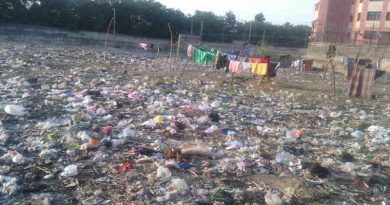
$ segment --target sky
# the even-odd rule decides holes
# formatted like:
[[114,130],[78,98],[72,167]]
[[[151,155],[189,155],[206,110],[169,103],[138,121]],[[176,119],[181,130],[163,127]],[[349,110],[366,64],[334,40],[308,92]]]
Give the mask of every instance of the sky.
[[261,12],[263,13],[267,21],[276,24],[283,24],[287,22],[294,24],[298,24],[311,25],[314,12],[314,4],[319,0],[155,0],[170,8],[180,9],[184,14],[194,14],[195,10],[207,11],[211,11],[218,15],[225,15],[226,12],[231,10],[236,16],[238,21],[248,21],[253,20],[255,15]]

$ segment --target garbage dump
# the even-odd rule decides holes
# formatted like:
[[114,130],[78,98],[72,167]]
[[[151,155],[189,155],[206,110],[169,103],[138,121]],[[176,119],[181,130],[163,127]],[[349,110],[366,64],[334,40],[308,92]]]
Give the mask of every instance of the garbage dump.
[[[314,71],[292,76],[288,69],[281,69],[272,84],[272,88],[257,86],[257,80],[248,75],[238,74],[232,77],[230,73],[183,59],[174,60],[171,70],[166,56],[143,56],[132,51],[117,50],[108,53],[109,65],[104,61],[103,52],[90,47],[59,47],[43,44],[0,42],[0,109],[0,204],[11,204],[216,204],[387,204],[390,198],[390,156],[389,152],[390,134],[389,84],[379,82],[376,86],[376,98],[372,100],[351,99],[347,96],[344,84],[338,84],[338,97],[331,96],[332,91],[322,79],[321,72]],[[342,83],[342,75],[336,79]]]

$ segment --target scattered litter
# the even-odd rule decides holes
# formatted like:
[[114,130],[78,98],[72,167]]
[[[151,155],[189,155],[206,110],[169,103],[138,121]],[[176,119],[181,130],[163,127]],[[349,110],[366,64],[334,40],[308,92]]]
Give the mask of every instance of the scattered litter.
[[133,50],[108,49],[105,61],[101,50],[84,46],[54,46],[49,44],[7,40],[0,42],[0,90],[2,98],[0,108],[0,190],[6,199],[0,199],[0,203],[15,204],[22,202],[34,204],[139,204],[271,204],[383,204],[390,192],[390,161],[388,151],[390,140],[390,114],[388,84],[375,82],[377,95],[375,101],[354,99],[342,94],[348,83],[337,73],[337,99],[332,96],[322,82],[322,72],[315,71],[298,74],[290,69],[279,69],[271,89],[267,86],[257,86],[258,77],[254,78],[248,73],[226,74],[224,70],[212,69],[210,65],[200,65],[179,57],[172,65],[171,70],[167,64],[165,42],[160,42],[162,50],[158,58],[151,52],[135,55]]

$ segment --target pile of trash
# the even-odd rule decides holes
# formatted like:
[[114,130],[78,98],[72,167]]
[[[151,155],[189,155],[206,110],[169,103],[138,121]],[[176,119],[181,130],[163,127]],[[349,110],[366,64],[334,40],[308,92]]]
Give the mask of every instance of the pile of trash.
[[[259,88],[250,76],[237,76],[232,80],[229,74],[204,66],[194,64],[187,66],[187,60],[179,60],[173,64],[177,72],[183,70],[183,78],[173,78],[166,65],[167,59],[159,59],[140,57],[125,51],[117,51],[110,54],[110,66],[104,62],[102,51],[86,48],[62,48],[24,43],[0,42],[0,90],[1,94],[0,109],[0,200],[1,204],[27,203],[106,204],[138,202],[170,204],[240,204],[251,203],[275,205],[282,204],[375,204],[386,203],[390,197],[390,156],[388,151],[390,140],[390,108],[387,95],[388,88],[384,87],[382,98],[368,102],[349,99],[345,96],[331,97],[328,93],[314,90],[323,88],[318,83],[321,75],[315,72],[290,77],[288,71],[282,71],[273,84],[274,89]],[[311,86],[309,91],[300,90],[296,84]]]

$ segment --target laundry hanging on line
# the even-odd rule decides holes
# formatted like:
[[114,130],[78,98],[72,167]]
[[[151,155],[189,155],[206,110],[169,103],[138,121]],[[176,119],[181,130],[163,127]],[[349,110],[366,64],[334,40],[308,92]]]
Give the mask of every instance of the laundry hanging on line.
[[252,63],[246,62],[242,62],[242,66],[243,64],[242,68],[243,72],[250,73],[252,68]]
[[193,58],[195,47],[196,46],[194,46],[190,44],[189,43],[187,50],[187,57],[191,58],[192,56]]
[[205,64],[214,62],[215,58],[215,55],[209,52],[200,50],[200,49],[195,48],[194,51],[194,62],[198,63],[202,63]]
[[229,71],[231,71],[233,73],[240,73],[243,68],[243,66],[242,62],[238,61],[230,61],[229,67]]
[[214,66],[216,69],[227,68],[228,68],[229,64],[229,61],[227,57],[227,54],[222,54],[222,53],[218,51],[214,62]]
[[253,63],[269,63],[270,61],[270,59],[268,58],[248,58],[248,62]]
[[252,74],[255,76],[267,76],[268,74],[268,63],[252,63]]
[[[205,64],[213,62],[215,68],[218,69],[225,68],[225,72],[239,73],[244,72],[251,73],[255,76],[260,76],[265,77],[263,76],[276,77],[276,69],[270,71],[269,66],[270,60],[268,57],[264,58],[248,58],[248,62],[244,62],[240,57],[241,60],[237,60],[237,56],[232,54],[223,53],[207,46],[203,46],[202,49],[194,47],[193,58],[194,58],[194,62],[199,63]],[[189,45],[187,51],[191,51],[193,45]],[[207,50],[203,50],[204,47]],[[215,53],[211,53],[215,51]]]
[[237,55],[229,54],[227,54],[227,56],[228,60],[232,61],[233,59],[233,61],[237,60]]
[[145,50],[146,51],[152,50],[154,45],[151,43],[138,43],[138,48],[141,48]]

